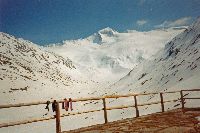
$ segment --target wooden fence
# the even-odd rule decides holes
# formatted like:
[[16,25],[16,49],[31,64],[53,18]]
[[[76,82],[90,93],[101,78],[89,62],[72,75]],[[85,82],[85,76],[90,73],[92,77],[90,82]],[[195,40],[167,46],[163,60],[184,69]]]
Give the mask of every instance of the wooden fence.
[[[5,123],[1,123],[0,126],[0,128],[5,127],[13,126],[18,125],[31,123],[35,122],[51,120],[52,119],[56,119],[56,133],[60,133],[61,131],[61,124],[60,117],[63,117],[73,115],[89,113],[93,112],[104,111],[104,117],[105,123],[108,123],[108,117],[107,112],[108,110],[121,109],[133,107],[135,108],[136,112],[135,116],[138,117],[140,116],[138,107],[140,106],[144,106],[156,104],[160,104],[161,106],[161,112],[163,112],[165,111],[165,107],[164,105],[165,103],[174,102],[180,101],[181,102],[182,110],[184,111],[186,100],[187,99],[200,99],[200,97],[195,97],[191,98],[185,97],[185,96],[184,92],[199,91],[200,91],[200,89],[192,89],[190,90],[185,90],[166,92],[161,92],[147,93],[137,94],[117,95],[109,95],[102,97],[93,97],[87,98],[73,99],[72,102],[77,102],[88,101],[93,100],[91,101],[98,100],[102,100],[103,104],[103,108],[102,109],[83,111],[85,112],[68,113],[64,114],[60,114],[60,110],[59,103],[61,103],[65,101],[63,100],[57,100],[56,103],[57,106],[56,107],[55,115],[50,117],[33,119]],[[124,97],[133,97],[134,103],[134,105],[121,106],[109,107],[106,106],[106,99],[118,98],[122,98]],[[139,104],[137,100],[137,97],[144,95],[155,95],[158,94],[160,95],[160,100],[156,102],[154,102]],[[24,103],[14,104],[0,105],[0,109],[18,107],[28,106],[45,104],[48,102],[44,101],[37,101],[39,102]],[[175,99],[171,100],[164,100],[163,95],[169,93],[180,93],[180,98]],[[49,102],[53,104],[53,100]]]

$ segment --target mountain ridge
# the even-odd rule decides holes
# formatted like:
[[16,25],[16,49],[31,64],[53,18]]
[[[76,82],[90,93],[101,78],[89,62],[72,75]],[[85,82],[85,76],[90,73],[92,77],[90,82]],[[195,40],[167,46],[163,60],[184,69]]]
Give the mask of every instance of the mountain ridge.
[[[110,86],[110,90],[117,87],[119,89],[114,91],[120,93],[124,92],[122,91],[133,91],[140,93],[145,92],[149,89],[153,88],[158,91],[163,91],[170,90],[179,89],[187,87],[193,88],[200,86],[199,82],[196,81],[196,79],[200,74],[200,35],[200,17],[191,26],[168,42],[163,49],[156,54],[152,61],[148,61],[143,63],[139,65],[133,69],[124,77],[114,84]],[[125,90],[123,88],[128,88]]]
[[[26,92],[30,90],[32,91],[39,89],[38,85],[44,88],[52,88],[60,86],[66,87],[72,85],[75,79],[71,72],[72,71],[76,71],[76,67],[73,65],[72,61],[68,58],[64,58],[56,54],[45,51],[41,48],[31,42],[21,39],[16,38],[7,34],[1,32],[0,35],[0,64],[1,65],[0,70],[0,84],[2,85],[1,89],[1,93],[4,93],[6,98],[6,95],[13,94],[21,93],[24,89]],[[8,102],[5,97],[3,101],[2,99],[1,102]]]
[[[129,72],[133,68],[144,60],[148,60],[158,50],[165,46],[163,45],[177,34],[183,31],[182,29],[180,30],[166,29],[168,30],[155,30],[147,32],[141,32],[135,31],[131,33],[126,32],[124,33],[120,33],[110,28],[105,28],[84,39],[73,40],[69,40],[63,41],[63,43],[59,45],[52,45],[45,48],[49,51],[56,53],[64,57],[68,57],[73,60],[76,65],[82,70],[83,75],[88,75],[85,73],[92,73],[89,77],[97,80],[104,75],[112,76],[116,79],[112,79],[115,81],[117,80]],[[97,41],[100,43],[93,43],[96,34],[97,36]],[[114,75],[119,72],[118,76]],[[104,78],[100,80],[104,80],[107,78]],[[97,77],[95,75],[101,75]],[[99,36],[100,40],[98,40]]]

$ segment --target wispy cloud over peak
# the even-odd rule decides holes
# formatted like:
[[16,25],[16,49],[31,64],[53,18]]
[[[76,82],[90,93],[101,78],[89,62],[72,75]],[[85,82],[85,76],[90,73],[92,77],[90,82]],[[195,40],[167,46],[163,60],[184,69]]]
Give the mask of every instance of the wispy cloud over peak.
[[141,26],[147,23],[147,20],[139,20],[135,23],[137,23],[137,25]]
[[181,26],[185,26],[189,25],[192,19],[192,17],[182,17],[184,18],[180,18],[178,19],[173,21],[169,21],[167,20],[162,23],[162,24],[154,26],[157,28],[165,28],[174,27]]

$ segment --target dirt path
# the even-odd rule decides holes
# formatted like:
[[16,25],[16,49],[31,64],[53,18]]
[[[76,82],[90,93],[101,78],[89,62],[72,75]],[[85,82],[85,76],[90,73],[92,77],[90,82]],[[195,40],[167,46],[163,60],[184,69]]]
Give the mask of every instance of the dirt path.
[[175,110],[169,111],[162,113],[155,113],[150,115],[142,116],[138,118],[131,118],[123,120],[116,121],[114,122],[110,122],[106,124],[101,124],[88,127],[82,128],[75,130],[63,132],[64,133],[92,133],[104,133],[102,132],[111,133],[131,133],[129,132],[138,133],[149,133],[153,132],[160,133],[200,133],[200,122],[194,117],[200,117],[200,109],[196,109],[196,110],[193,109],[187,110],[184,114],[181,109],[177,109]]

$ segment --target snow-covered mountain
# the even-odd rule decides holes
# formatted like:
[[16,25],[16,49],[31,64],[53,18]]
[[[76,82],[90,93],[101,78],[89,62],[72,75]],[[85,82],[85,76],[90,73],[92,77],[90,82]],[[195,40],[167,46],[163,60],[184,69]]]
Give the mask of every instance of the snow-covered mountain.
[[4,103],[17,102],[30,99],[29,100],[47,98],[54,97],[56,93],[61,94],[65,90],[71,90],[72,86],[75,86],[75,84],[84,84],[88,83],[82,76],[82,75],[78,73],[76,67],[70,59],[66,57],[64,58],[51,52],[47,52],[42,48],[37,45],[30,42],[22,39],[18,39],[10,35],[0,32],[0,70],[1,98],[0,103]]
[[[200,71],[200,18],[196,23],[186,29],[178,28],[161,29],[144,32],[140,32],[132,30],[125,33],[120,33],[109,28],[104,29],[84,39],[72,40],[67,40],[60,44],[53,44],[47,47],[41,47],[28,41],[22,39],[18,39],[5,33],[0,33],[0,82],[1,86],[0,99],[0,104],[25,102],[42,100],[59,99],[69,97],[73,98],[95,96],[120,93],[121,94],[157,91],[175,90],[175,89],[200,87],[199,81]],[[0,110],[0,123],[11,121],[27,119],[44,116],[52,116],[53,112],[49,112],[42,106],[33,106],[28,108],[12,109],[4,109]],[[104,122],[102,112],[99,113],[79,115],[62,118],[62,130],[68,130],[90,125]],[[55,121],[42,122],[6,128],[1,128],[0,132],[35,132],[35,128],[38,132],[55,132]],[[122,118],[132,117],[133,113],[133,108],[127,108],[129,109],[109,111],[109,121],[116,120]],[[92,101],[83,103],[73,103],[74,111],[83,111],[103,106],[101,102]],[[133,98],[127,99],[107,100],[108,107],[122,104],[123,105],[133,105]],[[140,107],[140,114],[146,114],[159,110],[160,105],[149,107]],[[139,99],[140,104],[152,100],[156,100],[152,96]],[[178,106],[169,105],[164,105],[171,109]],[[168,98],[174,98],[172,95]],[[119,82],[112,83],[117,80]],[[178,33],[179,35],[174,38]],[[198,92],[196,95],[199,96]]]
[[[139,64],[134,68],[125,76],[115,83],[111,85],[105,89],[105,94],[116,94],[141,93],[157,92],[174,91],[184,89],[191,89],[200,88],[200,84],[199,80],[200,74],[200,17],[195,23],[185,30],[180,34],[175,37],[165,45],[165,47],[158,51],[151,59],[146,61]],[[130,108],[128,109],[113,111],[109,119],[116,120],[120,118],[132,117],[133,109]],[[156,95],[146,95],[137,97],[138,104],[160,101],[160,95],[158,94]],[[148,114],[160,111],[160,104],[148,106],[143,106],[139,107],[140,115]],[[109,106],[128,105],[133,105],[133,97],[130,98],[120,98],[116,100],[109,101]],[[165,110],[170,110],[176,108],[181,108],[181,105],[179,101],[174,102],[165,103]],[[171,100],[180,98],[180,93],[164,94],[164,101]],[[187,99],[185,107],[199,107],[199,100],[191,100]],[[189,92],[191,93],[184,92],[184,96],[189,97],[200,97],[200,92]]]
[[[98,95],[103,94],[103,90],[98,90],[98,82],[96,82],[92,79],[88,79],[86,76],[82,75],[71,60],[65,56],[65,58],[54,53],[46,51],[45,49],[31,42],[0,32],[0,83],[1,87],[0,92],[0,104],[2,105],[6,104],[23,103],[38,101],[67,98],[72,97],[70,98],[86,97],[98,91]],[[30,119],[35,117],[51,116],[55,114],[53,112],[49,112],[42,106],[32,106],[28,108],[20,108],[0,109],[0,123],[19,120]],[[41,126],[34,123],[28,126],[27,125],[17,126],[6,128],[0,128],[0,132],[4,133],[15,132],[15,133],[30,132],[35,132],[34,126],[38,127],[36,131],[41,133],[48,128],[48,132],[54,132],[55,128],[51,125],[55,122],[51,120],[46,127]],[[84,108],[81,106],[75,106],[75,111]]]
[[114,84],[110,86],[110,92],[123,93],[131,92],[140,93],[152,91],[164,91],[175,90],[185,88],[183,89],[192,88],[200,88],[199,75],[200,77],[200,17],[195,23],[185,30],[185,31],[178,35],[165,45],[165,47],[160,51],[150,60],[142,63],[133,69],[124,77]]
[[65,57],[69,57],[73,61],[77,68],[84,75],[88,75],[88,77],[98,81],[115,81],[126,75],[130,70],[143,61],[148,59],[160,49],[164,47],[164,45],[176,35],[183,31],[183,29],[177,29],[171,28],[163,30],[157,29],[159,30],[154,30],[146,32],[141,32],[133,30],[128,30],[130,31],[124,33],[120,33],[110,28],[105,28],[84,39],[72,40],[67,40],[60,44],[52,44],[45,48],[49,51],[55,52],[59,55]]
[[[154,53],[163,46],[165,42],[166,42],[175,35],[182,31],[173,29],[144,32],[130,31],[126,33],[119,33],[110,28],[106,28],[86,38],[72,41],[64,41],[62,45],[58,45],[46,47],[41,47],[33,43],[1,32],[0,35],[0,52],[1,60],[0,73],[1,95],[1,103],[5,103],[18,102],[26,100],[31,101],[35,99],[49,99],[55,96],[55,95],[60,98],[66,96],[63,92],[68,91],[68,95],[79,97],[93,95],[96,91],[95,95],[102,95],[105,90],[99,88],[104,88],[110,84],[118,80],[125,75],[135,66],[144,60],[146,60]],[[103,40],[97,44],[93,42],[98,33]],[[141,38],[146,38],[145,40],[141,40]],[[154,49],[150,48],[154,45]]]

